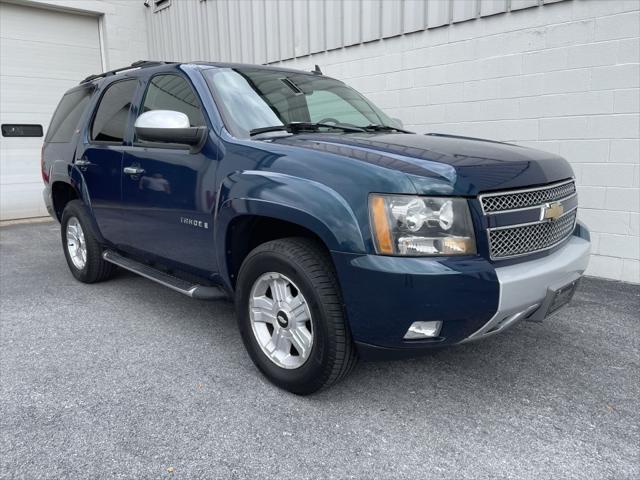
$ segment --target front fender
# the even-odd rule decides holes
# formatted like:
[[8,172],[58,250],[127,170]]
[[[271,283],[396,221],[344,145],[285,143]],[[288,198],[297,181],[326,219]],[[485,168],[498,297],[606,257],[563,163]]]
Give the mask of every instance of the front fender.
[[[216,215],[216,245],[222,247],[225,243],[228,227],[235,218],[246,215],[264,216],[297,224],[311,231],[321,239],[329,250],[354,253],[366,253],[365,243],[355,214],[343,197],[325,185],[314,181],[285,174],[263,171],[243,171],[232,174],[222,182]],[[218,248],[218,264],[222,267],[226,266],[225,248]]]

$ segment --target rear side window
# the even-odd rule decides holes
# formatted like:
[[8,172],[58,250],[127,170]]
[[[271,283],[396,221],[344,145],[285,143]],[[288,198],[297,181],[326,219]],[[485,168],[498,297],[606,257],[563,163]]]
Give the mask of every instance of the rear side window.
[[65,143],[70,141],[78,125],[80,119],[88,103],[93,90],[88,88],[78,90],[65,94],[59,104],[51,120],[45,141],[51,143]]
[[157,75],[150,80],[144,100],[142,113],[153,110],[171,110],[181,112],[187,115],[190,121],[191,127],[204,126],[205,124],[204,118],[198,101],[193,90],[187,80],[177,75]]
[[115,143],[122,143],[124,139],[130,108],[137,85],[137,80],[134,79],[130,80],[120,81],[109,86],[102,97],[95,115],[91,130],[91,139],[95,141]]

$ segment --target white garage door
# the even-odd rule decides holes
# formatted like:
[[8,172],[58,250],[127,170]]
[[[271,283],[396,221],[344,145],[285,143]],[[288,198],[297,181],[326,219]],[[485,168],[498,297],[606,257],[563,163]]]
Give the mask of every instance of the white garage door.
[[4,3],[0,3],[0,123],[4,126],[0,139],[0,220],[47,215],[42,198],[43,186],[40,173],[40,151],[44,137],[5,136],[25,132],[24,128],[9,125],[41,125],[45,134],[53,112],[63,93],[88,75],[102,70],[101,65],[100,43],[97,17]]

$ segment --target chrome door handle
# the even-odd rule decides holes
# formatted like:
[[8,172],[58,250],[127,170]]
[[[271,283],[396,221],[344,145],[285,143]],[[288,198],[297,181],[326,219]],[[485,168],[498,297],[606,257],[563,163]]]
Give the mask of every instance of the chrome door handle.
[[133,166],[128,166],[130,167],[125,167],[123,170],[124,173],[128,175],[140,175],[145,173],[145,170],[141,168]]
[[76,159],[75,164],[75,166],[79,168],[82,172],[86,171],[89,166],[93,165],[93,163],[89,161],[86,157],[81,157],[80,159]]

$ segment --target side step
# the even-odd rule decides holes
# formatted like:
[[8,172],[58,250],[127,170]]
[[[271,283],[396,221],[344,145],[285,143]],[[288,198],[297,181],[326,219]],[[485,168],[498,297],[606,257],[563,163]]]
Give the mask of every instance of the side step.
[[104,260],[151,280],[163,285],[175,291],[196,299],[209,300],[219,300],[228,299],[228,296],[222,288],[214,286],[206,286],[192,283],[161,271],[143,263],[127,258],[111,250],[105,250],[102,255]]

